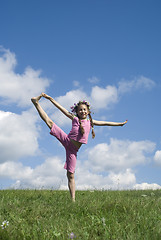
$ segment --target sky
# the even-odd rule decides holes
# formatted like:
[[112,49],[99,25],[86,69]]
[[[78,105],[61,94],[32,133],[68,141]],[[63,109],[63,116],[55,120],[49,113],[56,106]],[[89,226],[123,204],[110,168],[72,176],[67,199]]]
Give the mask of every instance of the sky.
[[[161,94],[161,30],[160,26],[161,18],[161,0],[154,0],[64,0],[27,0],[0,0],[0,189],[67,189],[66,171],[63,167],[65,162],[65,150],[57,140],[49,134],[50,130],[40,118],[30,99],[44,92],[50,95],[69,111],[72,104],[81,100],[87,100],[91,103],[92,119],[122,122],[128,119],[128,123],[122,127],[103,127],[95,126],[95,140],[90,133],[87,145],[83,145],[78,153],[77,163],[75,175],[76,189],[81,190],[93,189],[106,190],[145,189],[161,189],[161,137],[160,130],[161,114],[160,110]],[[71,120],[66,118],[52,103],[45,99],[41,99],[40,103],[51,119],[68,134],[71,128]]]

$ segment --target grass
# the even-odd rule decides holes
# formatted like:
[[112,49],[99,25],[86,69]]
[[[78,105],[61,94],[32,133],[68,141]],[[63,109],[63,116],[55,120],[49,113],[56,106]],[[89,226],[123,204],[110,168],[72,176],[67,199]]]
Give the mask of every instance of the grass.
[[0,227],[0,240],[45,240],[60,239],[93,240],[97,239],[104,240],[136,240],[161,240],[161,190],[150,191],[152,190],[144,191],[77,191],[76,196],[76,202],[72,203],[70,200],[68,191],[36,190],[0,190],[0,226],[5,220],[10,222],[5,228]]

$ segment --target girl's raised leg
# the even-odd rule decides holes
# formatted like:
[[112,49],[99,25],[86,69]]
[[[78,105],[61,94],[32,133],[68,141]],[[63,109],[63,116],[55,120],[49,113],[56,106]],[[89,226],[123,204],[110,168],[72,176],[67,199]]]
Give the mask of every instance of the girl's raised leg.
[[67,171],[68,185],[71,197],[73,202],[75,202],[75,184],[74,173],[72,173],[68,171]]
[[33,103],[37,110],[39,114],[42,119],[47,125],[50,129],[52,128],[53,124],[53,122],[48,116],[41,106],[40,107],[39,100],[41,99],[42,95],[42,94],[36,97],[31,98],[32,103]]

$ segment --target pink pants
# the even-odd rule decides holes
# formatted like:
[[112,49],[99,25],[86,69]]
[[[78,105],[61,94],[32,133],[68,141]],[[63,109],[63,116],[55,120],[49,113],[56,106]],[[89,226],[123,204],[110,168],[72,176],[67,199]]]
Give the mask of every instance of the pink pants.
[[51,129],[50,134],[56,137],[61,143],[64,147],[66,151],[66,161],[64,167],[66,170],[72,173],[74,173],[75,172],[76,162],[77,155],[78,149],[70,140],[70,139],[67,134],[54,123]]

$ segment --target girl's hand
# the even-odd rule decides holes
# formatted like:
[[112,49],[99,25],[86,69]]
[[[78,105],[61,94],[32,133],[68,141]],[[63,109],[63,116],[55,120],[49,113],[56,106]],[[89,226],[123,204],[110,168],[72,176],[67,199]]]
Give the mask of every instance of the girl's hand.
[[121,124],[121,126],[125,125],[128,121],[127,119],[126,121]]
[[48,99],[52,98],[50,96],[44,93],[40,94],[45,98]]

